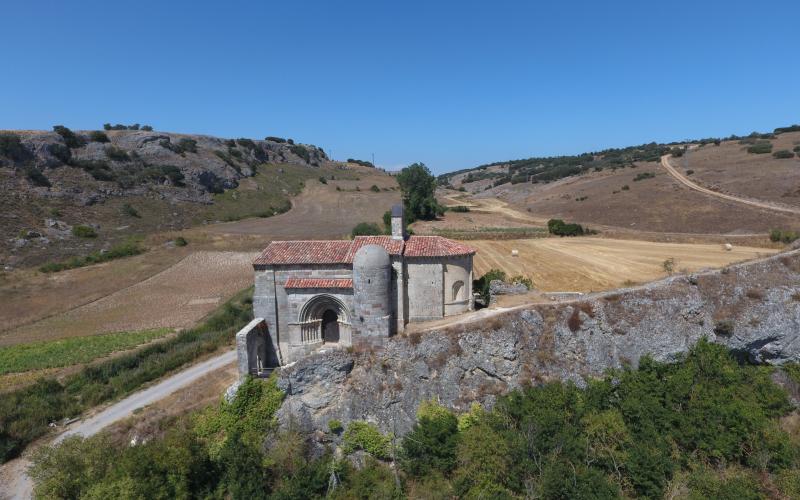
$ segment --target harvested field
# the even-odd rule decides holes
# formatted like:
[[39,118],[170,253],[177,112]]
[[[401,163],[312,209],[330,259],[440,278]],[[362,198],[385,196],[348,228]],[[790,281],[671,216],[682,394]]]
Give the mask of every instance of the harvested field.
[[0,346],[37,341],[120,331],[129,331],[159,328],[184,328],[192,325],[236,292],[253,284],[251,263],[256,254],[252,252],[223,252],[203,251],[193,253],[173,266],[145,280],[62,314],[56,315],[3,333],[0,337]]
[[[774,249],[734,246],[732,251],[726,251],[722,245],[662,243],[628,240],[619,240],[591,237],[491,241],[485,240],[474,240],[465,242],[478,250],[475,260],[475,275],[479,276],[492,268],[502,269],[509,275],[522,275],[532,278],[535,288],[544,291],[577,291],[586,292],[610,289],[634,283],[642,283],[664,277],[663,262],[670,258],[675,260],[674,268],[676,272],[685,270],[694,271],[704,268],[720,267],[735,262],[775,253]],[[511,257],[512,248],[519,251],[519,257]]]

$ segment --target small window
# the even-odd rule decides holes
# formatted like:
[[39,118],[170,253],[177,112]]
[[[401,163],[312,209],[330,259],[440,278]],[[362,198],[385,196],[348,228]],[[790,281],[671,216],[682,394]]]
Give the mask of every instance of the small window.
[[452,289],[452,299],[450,300],[454,301],[459,300],[460,295],[462,290],[464,286],[464,282],[462,281],[458,281],[453,284]]

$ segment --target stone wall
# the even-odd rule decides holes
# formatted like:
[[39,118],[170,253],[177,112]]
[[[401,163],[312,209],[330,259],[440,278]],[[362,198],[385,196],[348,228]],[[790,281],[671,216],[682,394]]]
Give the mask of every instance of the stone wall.
[[441,318],[444,314],[443,267],[441,259],[425,258],[408,258],[405,263],[407,278],[407,292],[406,299],[408,303],[408,321],[422,321]]
[[[444,292],[444,315],[447,316],[463,313],[473,309],[472,283],[472,256],[464,257],[452,257],[445,259],[443,263],[444,275],[443,294]],[[458,292],[454,297],[454,287],[458,282],[460,285]]]
[[490,406],[499,395],[528,382],[535,384],[550,380],[572,381],[582,386],[588,378],[602,375],[607,369],[637,364],[645,354],[661,361],[675,361],[702,337],[729,347],[736,354],[756,362],[779,363],[800,360],[800,257],[796,251],[759,261],[732,266],[722,270],[686,276],[677,276],[641,287],[590,295],[570,302],[523,306],[445,329],[394,337],[381,349],[350,353],[341,351],[311,356],[280,372],[279,384],[288,394],[278,415],[283,423],[293,420],[307,430],[326,429],[329,419],[374,421],[385,431],[407,432],[413,424],[417,407],[423,401],[433,397],[457,411],[467,410],[473,401]]

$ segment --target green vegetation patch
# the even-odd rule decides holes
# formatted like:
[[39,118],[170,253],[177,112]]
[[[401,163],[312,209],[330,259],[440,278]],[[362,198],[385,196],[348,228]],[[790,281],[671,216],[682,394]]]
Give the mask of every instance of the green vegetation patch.
[[140,246],[138,240],[135,239],[116,245],[107,251],[95,251],[84,257],[74,257],[66,261],[60,262],[49,262],[39,267],[40,271],[46,273],[57,272],[69,269],[73,269],[117,259],[125,257],[137,255],[146,252],[144,248]]
[[789,159],[794,157],[794,153],[791,151],[787,150],[783,149],[785,150],[779,150],[773,153],[773,157],[777,159]]
[[480,227],[473,229],[451,229],[433,228],[432,232],[437,235],[443,236],[447,238],[462,240],[469,240],[482,239],[497,240],[516,239],[539,238],[546,237],[548,233],[547,229],[538,227]]
[[48,424],[79,415],[86,410],[101,403],[124,396],[152,381],[226,345],[230,345],[238,331],[252,319],[252,287],[239,293],[212,313],[201,325],[181,332],[173,337],[86,367],[79,372],[61,381],[51,378],[45,378],[28,387],[4,394],[0,401],[0,462],[4,462],[19,455],[28,444],[47,432]]
[[560,219],[552,219],[548,221],[548,230],[550,234],[561,236],[579,236],[587,233],[588,231],[583,228],[580,224],[574,223],[566,223]]
[[747,152],[753,154],[767,154],[772,152],[772,144],[768,141],[763,142],[758,142],[747,148]]
[[[268,217],[288,211],[291,207],[290,198],[299,194],[304,187],[306,181],[320,177],[321,170],[328,175],[328,170],[292,164],[266,164],[259,166],[256,175],[242,182],[237,189],[230,189],[214,195],[214,203],[202,215],[207,220],[234,221],[252,217]],[[348,179],[347,172],[336,172],[337,179]]]
[[[40,448],[34,455],[32,473],[38,498],[318,498],[345,499],[377,498],[558,499],[662,498],[717,499],[800,498],[800,438],[796,425],[784,425],[782,418],[794,411],[784,390],[771,381],[772,367],[740,364],[724,347],[702,340],[676,363],[666,364],[644,357],[638,367],[612,371],[580,388],[570,383],[550,382],[515,390],[498,397],[491,411],[476,404],[460,416],[434,401],[421,402],[412,430],[396,443],[372,423],[351,420],[340,440],[344,453],[367,452],[357,470],[348,458],[338,459],[330,450],[312,453],[307,436],[275,427],[275,413],[283,398],[273,376],[266,381],[246,379],[232,401],[168,424],[165,436],[134,446],[121,446],[110,436],[68,439],[61,446]],[[341,433],[342,422],[331,421],[328,430]]]
[[799,232],[789,230],[773,229],[770,233],[770,240],[774,242],[792,243],[797,240],[800,236]]
[[93,360],[115,352],[129,349],[167,335],[172,329],[164,328],[130,332],[118,332],[92,336],[78,337],[4,347],[0,347],[0,375],[17,372],[67,366],[89,362]]

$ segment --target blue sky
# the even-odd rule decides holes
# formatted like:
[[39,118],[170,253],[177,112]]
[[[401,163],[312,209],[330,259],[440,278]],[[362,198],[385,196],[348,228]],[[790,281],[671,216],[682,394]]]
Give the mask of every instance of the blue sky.
[[267,2],[139,1],[135,2],[0,0],[0,39],[3,61],[0,76],[0,129],[47,129],[58,123],[76,129],[96,129],[106,122],[152,124],[157,130],[257,138],[275,134],[322,146],[337,159],[374,157],[379,165],[394,168],[422,160],[437,173],[499,160],[541,155],[568,154],[645,142],[744,133],[800,122],[800,2],[660,2],[638,1],[480,2],[297,1]]

